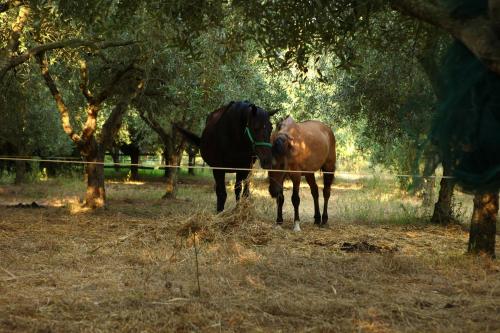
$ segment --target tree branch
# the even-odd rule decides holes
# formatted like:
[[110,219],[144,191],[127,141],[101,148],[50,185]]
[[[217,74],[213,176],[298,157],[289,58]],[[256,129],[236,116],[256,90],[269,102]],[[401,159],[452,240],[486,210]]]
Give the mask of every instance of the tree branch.
[[123,118],[126,112],[131,101],[137,97],[144,87],[144,81],[140,80],[136,85],[135,89],[131,94],[127,94],[123,95],[113,110],[103,126],[102,130],[101,143],[105,149],[109,149],[112,145],[115,137],[119,130],[121,126]]
[[118,82],[130,71],[135,69],[134,64],[135,60],[134,60],[127,66],[122,69],[117,71],[112,79],[106,86],[97,96],[94,100],[94,104],[100,104],[112,94],[114,89],[115,89]]
[[141,118],[152,130],[156,132],[164,144],[168,142],[171,140],[170,136],[160,124],[151,114],[147,113],[142,109],[139,108],[138,111]]
[[442,7],[430,2],[415,0],[390,0],[392,8],[406,15],[408,15],[441,28],[463,43],[467,48],[491,70],[500,75],[500,41],[499,37],[496,33],[492,23],[487,17],[479,16],[465,20],[456,19],[451,17],[449,12]]
[[70,137],[70,139],[78,145],[81,143],[81,139],[79,135],[75,133],[72,126],[70,122],[70,118],[69,111],[65,104],[61,94],[58,89],[49,71],[48,62],[43,56],[43,54],[37,54],[36,58],[41,70],[41,73],[56,103],[60,116],[64,132]]
[[29,6],[23,6],[20,7],[16,20],[12,25],[11,30],[11,34],[8,47],[9,52],[9,56],[12,57],[18,52],[20,43],[20,39],[21,33],[28,19],[31,10]]
[[489,5],[488,11],[488,15],[492,23],[494,29],[497,35],[500,35],[500,0],[489,0],[488,6]]
[[434,93],[438,100],[443,99],[444,84],[442,76],[441,69],[439,65],[439,51],[438,49],[439,37],[434,33],[428,30],[425,42],[420,53],[416,55],[418,62],[427,76],[433,88]]
[[458,22],[450,16],[450,13],[443,8],[435,4],[428,1],[412,0],[390,0],[391,7],[395,10],[407,15],[441,28],[447,31],[454,36],[458,29]]
[[17,56],[13,56],[0,67],[0,81],[9,70],[27,61],[31,58],[39,54],[42,54],[50,50],[65,48],[73,48],[84,47],[92,49],[103,49],[131,45],[137,43],[136,41],[95,41],[76,39],[67,40],[49,43],[44,44],[34,47],[26,52]]
[[89,104],[95,104],[93,96],[88,87],[89,80],[88,75],[88,68],[87,64],[85,60],[81,60],[79,61],[80,69],[81,82],[79,86],[82,93],[86,99]]
[[[87,109],[87,119],[85,124],[82,130],[82,139],[85,141],[89,139],[95,132],[97,124],[97,116],[101,105],[106,99],[112,95],[119,81],[123,79],[126,74],[130,71],[135,70],[134,65],[134,60],[128,66],[121,70],[118,70],[113,78],[106,86],[97,96],[90,99]],[[88,75],[85,72],[84,75]]]

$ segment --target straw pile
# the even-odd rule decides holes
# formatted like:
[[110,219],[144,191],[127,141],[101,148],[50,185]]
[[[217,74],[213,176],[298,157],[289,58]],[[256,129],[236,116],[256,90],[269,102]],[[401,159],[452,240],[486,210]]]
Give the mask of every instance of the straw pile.
[[188,239],[194,233],[199,240],[209,242],[226,241],[230,239],[241,242],[247,245],[265,245],[271,240],[273,231],[271,226],[268,222],[258,218],[256,212],[256,206],[255,202],[244,197],[234,208],[222,212],[222,213],[215,215],[206,212],[200,213],[196,213],[189,217],[185,223],[177,230],[177,235]]

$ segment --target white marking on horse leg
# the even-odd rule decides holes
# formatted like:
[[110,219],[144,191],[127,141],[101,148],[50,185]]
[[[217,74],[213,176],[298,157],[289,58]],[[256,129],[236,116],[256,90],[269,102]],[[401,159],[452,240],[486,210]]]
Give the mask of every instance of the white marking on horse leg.
[[300,232],[301,230],[300,226],[300,222],[299,221],[295,221],[294,224],[294,226],[293,231],[296,232]]

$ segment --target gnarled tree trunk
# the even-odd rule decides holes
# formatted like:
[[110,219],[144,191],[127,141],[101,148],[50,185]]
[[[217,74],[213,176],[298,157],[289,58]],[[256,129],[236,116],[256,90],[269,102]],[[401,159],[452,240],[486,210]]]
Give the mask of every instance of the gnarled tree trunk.
[[140,163],[140,150],[136,147],[133,148],[135,149],[131,149],[130,153],[131,165],[130,169],[131,173],[131,177],[130,179],[135,181],[139,180],[139,168],[138,164]]
[[15,184],[21,184],[25,182],[26,180],[26,169],[27,165],[26,161],[22,161],[16,160],[15,163]]
[[189,145],[187,150],[188,154],[188,167],[189,165],[188,174],[191,175],[195,175],[195,169],[194,169],[197,152],[197,149],[191,145]]
[[114,145],[113,146],[109,151],[113,161],[114,170],[117,172],[119,172],[121,168],[120,163],[120,148]]
[[[175,198],[176,196],[178,184],[177,182],[178,176],[178,168],[168,168],[168,166],[165,170],[165,193],[162,198],[166,199],[167,198]],[[182,158],[182,153],[176,152],[169,153],[167,149],[165,149],[164,154],[164,158],[167,165],[175,166],[179,166]]]
[[474,208],[471,222],[468,249],[468,253],[479,254],[483,253],[495,258],[495,249],[496,227],[497,218],[499,206],[499,197],[498,193],[477,193],[474,198]]
[[87,188],[85,198],[84,206],[90,208],[99,208],[104,206],[106,200],[104,176],[104,164],[103,166],[105,151],[95,140],[93,140],[84,148],[85,152],[84,159],[89,164],[86,164],[85,171],[87,183]]
[[125,154],[129,156],[131,161],[130,170],[130,179],[136,181],[134,180],[139,180],[139,169],[138,165],[140,161],[140,149],[137,143],[131,142],[133,143],[122,145],[120,149]]
[[429,152],[431,153],[426,154],[425,164],[424,168],[423,175],[427,177],[427,178],[422,179],[421,191],[422,195],[423,205],[427,207],[431,206],[434,201],[435,193],[434,195],[435,181],[435,171],[438,165],[439,165],[439,161],[438,154],[434,152]]
[[[111,148],[115,137],[120,127],[124,116],[130,103],[144,87],[144,82],[135,76],[129,77],[125,75],[133,70],[133,63],[122,70],[117,71],[113,79],[104,87],[100,93],[94,96],[89,89],[89,79],[87,63],[80,61],[80,72],[81,78],[80,89],[87,101],[87,118],[80,135],[75,132],[70,120],[70,111],[66,105],[60,92],[50,73],[48,62],[41,53],[36,56],[44,80],[55,100],[60,116],[62,125],[65,132],[77,146],[83,158],[90,163],[86,165],[87,188],[84,205],[91,208],[103,207],[106,199],[104,183],[104,159],[105,151]],[[115,93],[116,85],[121,81],[127,80],[127,84],[118,101],[102,127],[99,140],[96,139],[95,134],[97,127],[97,117],[102,103],[109,97]]]
[[[184,146],[184,142],[183,138],[179,138],[172,126],[167,130],[156,120],[152,114],[144,112],[143,110],[139,109],[139,113],[141,117],[151,129],[155,131],[159,136],[164,146],[163,157],[166,165],[175,166],[179,166],[181,161],[182,153]],[[171,198],[175,197],[177,189],[177,180],[178,168],[166,167],[164,171],[164,175],[166,179],[166,191],[162,198]]]
[[433,215],[431,219],[431,223],[445,225],[456,222],[453,216],[452,204],[452,200],[455,183],[451,175],[451,167],[449,163],[443,162],[443,178],[441,179],[438,200],[435,205]]

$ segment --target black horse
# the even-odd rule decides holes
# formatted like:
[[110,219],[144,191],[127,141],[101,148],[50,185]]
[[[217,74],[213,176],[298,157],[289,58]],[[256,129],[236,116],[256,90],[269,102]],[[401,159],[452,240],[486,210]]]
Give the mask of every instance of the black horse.
[[276,111],[268,112],[247,101],[241,102],[231,102],[214,111],[207,117],[205,129],[200,137],[178,126],[175,127],[192,143],[200,148],[201,156],[209,166],[214,167],[213,174],[215,181],[215,189],[217,197],[217,212],[223,211],[227,195],[225,185],[225,173],[236,172],[235,194],[237,202],[240,197],[242,181],[244,183],[243,196],[249,196],[249,185],[247,179],[249,170],[236,170],[240,168],[251,168],[257,157],[260,161],[261,166],[266,169],[270,169],[272,164],[271,144],[269,142],[272,129],[270,118]]

